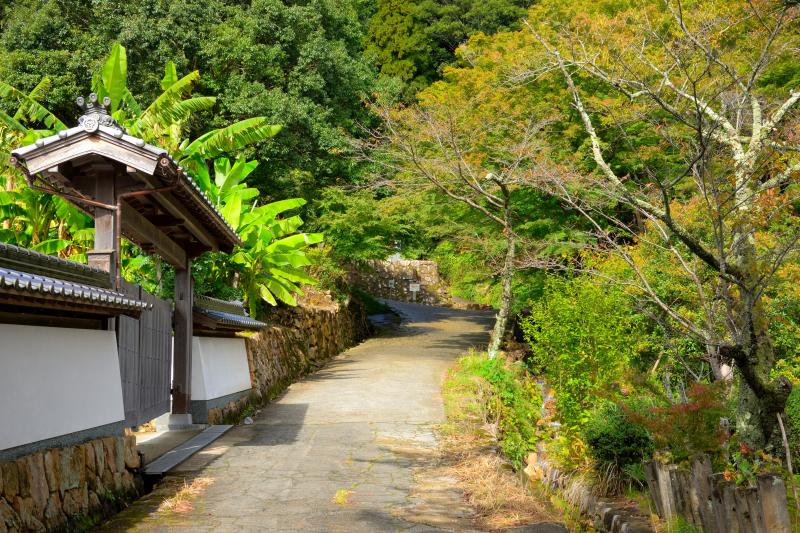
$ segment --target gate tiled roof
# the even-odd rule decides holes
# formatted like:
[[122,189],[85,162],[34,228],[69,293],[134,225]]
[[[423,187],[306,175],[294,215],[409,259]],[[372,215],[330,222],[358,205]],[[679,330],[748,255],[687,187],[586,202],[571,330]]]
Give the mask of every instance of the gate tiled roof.
[[267,324],[249,317],[241,302],[226,301],[206,296],[195,296],[193,309],[194,315],[195,329],[201,332],[211,332],[234,333],[238,331],[255,331],[265,328]]
[[0,295],[15,297],[13,303],[40,303],[43,307],[47,307],[49,302],[63,302],[98,309],[114,310],[138,314],[150,306],[145,302],[130,298],[121,293],[108,289],[4,268],[0,268]]

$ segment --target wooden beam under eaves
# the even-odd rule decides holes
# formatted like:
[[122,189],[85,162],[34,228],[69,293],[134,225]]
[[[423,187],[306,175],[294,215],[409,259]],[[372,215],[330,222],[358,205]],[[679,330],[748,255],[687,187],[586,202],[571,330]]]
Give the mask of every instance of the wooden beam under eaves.
[[152,246],[168,263],[176,267],[183,268],[187,260],[187,255],[183,248],[147,219],[132,208],[126,204],[122,204],[122,232],[136,243]]
[[[177,199],[169,192],[167,193],[158,193],[151,196],[151,201],[154,200],[160,205],[172,216],[183,220],[181,225],[189,230],[192,235],[203,243],[209,250],[218,250],[219,246],[216,238],[208,230],[205,224],[200,221]],[[138,174],[149,187],[156,188],[163,186],[153,175],[147,175],[140,173]]]

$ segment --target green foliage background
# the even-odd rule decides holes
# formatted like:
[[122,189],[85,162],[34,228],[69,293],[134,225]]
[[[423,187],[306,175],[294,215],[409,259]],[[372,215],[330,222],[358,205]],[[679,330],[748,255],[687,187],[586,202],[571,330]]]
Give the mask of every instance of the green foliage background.
[[[533,116],[546,122],[547,159],[589,175],[595,170],[589,143],[562,82],[554,77],[514,85],[521,66],[536,65],[535,42],[521,24],[522,17],[559,26],[582,14],[581,24],[616,15],[636,4],[630,1],[428,0],[139,0],[12,0],[0,8],[0,110],[13,116],[22,95],[33,94],[26,113],[56,129],[55,115],[72,126],[77,118],[74,97],[87,94],[113,42],[127,48],[127,87],[138,102],[150,102],[165,90],[165,79],[197,71],[189,85],[205,100],[192,102],[192,113],[180,113],[180,131],[188,140],[240,120],[262,117],[265,124],[282,124],[280,134],[267,141],[186,159],[213,190],[215,167],[207,161],[225,155],[250,166],[237,198],[215,198],[218,205],[245,227],[241,210],[265,216],[251,233],[267,232],[261,252],[305,223],[314,236],[296,247],[318,242],[317,231],[326,234],[326,244],[275,265],[261,255],[236,255],[235,264],[224,264],[224,258],[208,255],[195,265],[198,282],[205,292],[269,301],[274,292],[293,302],[291,285],[306,282],[303,266],[327,288],[339,288],[351,264],[395,254],[436,260],[455,297],[496,306],[500,298],[498,275],[507,247],[502,231],[479,213],[420,183],[401,183],[402,170],[387,170],[363,144],[382,125],[375,113],[381,103],[396,102],[395,110],[444,102],[475,106],[462,127],[470,133],[495,120],[499,126],[476,138],[478,167],[487,172],[496,170],[492,156],[511,150],[519,133],[514,127]],[[646,438],[624,422],[615,403],[626,403],[634,389],[660,408],[681,403],[681,387],[697,379],[687,368],[703,372],[704,345],[675,331],[674,324],[632,288],[630,269],[586,251],[586,224],[573,212],[529,183],[517,183],[511,193],[520,269],[514,280],[514,312],[527,308],[523,326],[530,348],[520,364],[474,356],[461,360],[456,381],[476,394],[490,388],[487,405],[504,451],[518,467],[537,439],[553,438],[553,454],[565,467],[579,469],[594,461],[623,467],[650,448]],[[598,81],[575,75],[596,118],[603,151],[612,169],[633,184],[647,182],[651,170],[671,176],[685,155],[656,135],[649,121],[666,121],[659,111],[638,109]],[[10,188],[0,191],[1,239],[50,253],[62,253],[69,234],[72,257],[79,257],[93,237],[87,219],[59,201]],[[634,231],[618,237],[640,264],[653,288],[683,314],[695,317],[700,312],[693,284],[664,249],[647,243],[650,227],[622,206],[602,205],[604,215],[630,225]],[[790,264],[765,296],[778,361],[773,373],[800,381],[800,269]],[[789,58],[778,63],[760,81],[764,94],[781,94],[800,82],[800,65]],[[541,401],[531,375],[543,376],[556,392],[553,420],[562,425],[558,435],[541,431]],[[145,282],[157,277],[169,285],[170,269],[131,250],[123,269]],[[689,192],[678,190],[676,216],[691,225],[701,218]],[[795,451],[800,433],[800,401],[794,392],[785,411]],[[665,428],[651,436],[684,460],[696,447],[675,441]],[[286,272],[286,284],[266,290],[268,279],[241,275],[272,268]],[[712,427],[725,409],[706,401],[704,427]],[[300,199],[268,216],[263,209],[270,201]],[[549,261],[563,271],[545,273],[532,259]],[[620,457],[613,450],[632,438],[639,443]],[[700,270],[699,284],[711,288],[714,274]],[[747,35],[732,29],[730,43],[746,44]],[[233,278],[242,279],[245,286],[230,292]],[[563,272],[592,270],[595,276]],[[661,421],[681,414],[662,412]],[[55,114],[41,114],[36,102]],[[611,115],[631,111],[620,121]],[[160,131],[162,141],[172,133]]]

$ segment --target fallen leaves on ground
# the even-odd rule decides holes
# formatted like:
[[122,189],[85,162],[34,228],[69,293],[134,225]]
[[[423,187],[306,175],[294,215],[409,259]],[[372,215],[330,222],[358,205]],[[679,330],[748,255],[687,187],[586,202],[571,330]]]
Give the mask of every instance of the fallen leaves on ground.
[[464,492],[468,503],[477,513],[477,519],[481,527],[491,531],[500,530],[520,525],[555,521],[557,517],[549,503],[530,491],[520,473],[514,471],[509,463],[492,448],[484,445],[481,440],[468,435],[448,436],[443,447],[443,453],[453,459],[445,469],[459,481],[459,486]]
[[184,513],[193,511],[192,498],[200,494],[207,488],[214,483],[214,479],[207,477],[198,477],[188,483],[184,480],[184,486],[171,497],[164,500],[158,507],[158,512],[167,512]]

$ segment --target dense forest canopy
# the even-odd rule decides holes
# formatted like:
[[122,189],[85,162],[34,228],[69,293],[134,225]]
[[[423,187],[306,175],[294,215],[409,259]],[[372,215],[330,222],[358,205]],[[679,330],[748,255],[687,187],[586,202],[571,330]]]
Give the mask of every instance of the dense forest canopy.
[[51,78],[54,89],[43,98],[43,103],[57,115],[75,121],[74,98],[88,90],[93,75],[113,42],[120,42],[128,51],[130,87],[133,93],[147,100],[159,94],[162,69],[167,62],[174,62],[179,73],[200,70],[199,93],[217,97],[218,106],[193,120],[191,126],[195,132],[251,116],[265,116],[284,127],[282,136],[255,149],[254,156],[264,162],[253,181],[272,197],[311,196],[320,186],[349,180],[356,172],[340,154],[347,149],[347,136],[356,133],[357,124],[370,120],[363,103],[374,81],[373,69],[361,55],[362,25],[354,3],[327,1],[288,4],[278,1],[258,1],[250,3],[199,0],[127,2],[37,1],[12,3],[4,8],[0,44],[0,78],[21,89],[32,89],[44,75]]

